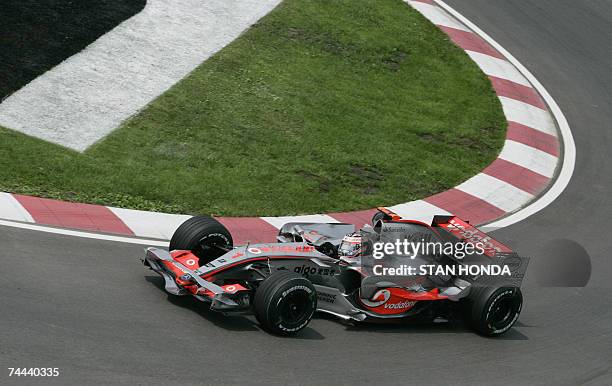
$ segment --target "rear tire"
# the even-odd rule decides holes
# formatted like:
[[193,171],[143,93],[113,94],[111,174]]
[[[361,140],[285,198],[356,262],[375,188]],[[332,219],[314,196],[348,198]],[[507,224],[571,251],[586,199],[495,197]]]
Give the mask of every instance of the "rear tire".
[[390,218],[390,216],[383,212],[378,211],[378,212],[373,215],[372,220],[372,226],[376,226],[379,221],[383,221],[391,219]]
[[287,336],[295,334],[307,326],[316,311],[317,305],[317,297],[315,288],[309,280],[293,272],[277,272],[265,279],[259,286],[255,293],[254,302],[254,307],[256,318],[265,330],[274,334]]
[[469,295],[467,306],[467,316],[471,325],[477,333],[486,336],[498,336],[507,332],[514,324],[517,321],[522,309],[523,300],[520,288],[514,287],[491,287],[483,286],[473,288],[473,293]]
[[188,250],[195,254],[200,260],[200,265],[205,264],[225,254],[227,249],[233,248],[233,240],[231,235],[227,228],[215,219],[207,216],[196,216],[184,222],[175,232],[171,239],[169,248],[171,251],[176,250]]

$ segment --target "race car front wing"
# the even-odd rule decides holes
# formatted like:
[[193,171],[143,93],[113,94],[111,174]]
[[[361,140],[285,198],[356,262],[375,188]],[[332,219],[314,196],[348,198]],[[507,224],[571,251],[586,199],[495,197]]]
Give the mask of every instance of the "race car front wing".
[[[149,267],[163,277],[165,282],[165,290],[169,293],[180,296],[188,295],[192,295],[197,299],[205,302],[209,302],[212,310],[227,312],[232,311],[239,311],[250,308],[250,297],[247,289],[238,284],[221,286],[203,279],[200,275],[174,259],[168,251],[157,248],[147,248],[145,257],[142,260],[144,265]],[[189,284],[189,291],[185,286],[177,284],[177,281]]]

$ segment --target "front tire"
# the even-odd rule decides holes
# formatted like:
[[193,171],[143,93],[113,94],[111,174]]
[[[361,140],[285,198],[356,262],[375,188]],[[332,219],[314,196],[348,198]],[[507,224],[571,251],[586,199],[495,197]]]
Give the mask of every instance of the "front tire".
[[225,226],[212,217],[204,216],[197,216],[191,218],[183,223],[175,232],[170,242],[169,248],[171,251],[176,250],[189,250],[200,259],[200,265],[205,264],[221,256],[233,247],[233,240],[231,235]]
[[317,301],[316,290],[310,281],[299,275],[292,272],[277,272],[265,279],[259,286],[255,293],[254,304],[255,316],[265,330],[274,334],[287,336],[294,334],[305,328],[312,318],[317,308]]
[[507,332],[514,324],[517,321],[522,309],[523,300],[520,288],[514,287],[488,287],[484,286],[474,288],[474,293],[469,296],[468,318],[472,326],[477,333],[486,336],[498,336]]

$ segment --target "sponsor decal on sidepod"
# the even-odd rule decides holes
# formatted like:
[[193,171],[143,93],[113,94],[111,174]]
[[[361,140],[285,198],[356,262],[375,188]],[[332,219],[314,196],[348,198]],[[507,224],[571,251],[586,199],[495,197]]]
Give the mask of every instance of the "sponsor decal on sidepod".
[[371,308],[383,307],[383,309],[388,310],[405,311],[410,309],[418,302],[406,300],[402,301],[401,300],[393,303],[387,303],[391,298],[391,292],[386,289],[382,289],[375,293],[371,301],[369,300],[362,299],[363,304]]

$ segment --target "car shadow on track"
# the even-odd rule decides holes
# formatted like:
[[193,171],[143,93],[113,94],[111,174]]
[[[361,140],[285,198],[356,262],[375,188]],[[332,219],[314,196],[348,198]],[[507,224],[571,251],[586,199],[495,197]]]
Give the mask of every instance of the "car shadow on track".
[[[332,321],[338,324],[340,329],[342,324],[346,331],[355,331],[375,333],[438,334],[442,333],[457,334],[473,334],[478,337],[470,328],[460,321],[454,321],[446,323],[391,321],[384,323],[368,323],[364,322],[356,323],[343,321],[329,314],[317,312],[314,318]],[[168,299],[172,304],[194,312],[213,324],[221,328],[232,331],[258,331],[266,334],[252,317],[238,315],[226,316],[220,313],[209,310],[205,305],[189,296],[177,296],[165,293],[164,280],[158,276],[145,276],[145,280],[166,294]],[[307,327],[298,334],[290,337],[291,339],[322,340],[326,338],[311,327]],[[505,340],[529,340],[526,336],[514,328],[502,336],[490,339]],[[521,326],[519,321],[516,326]]]
[[434,323],[430,321],[421,321],[389,320],[384,322],[360,322],[356,323],[350,322],[342,322],[332,315],[317,312],[316,317],[322,319],[332,320],[344,324],[346,331],[357,331],[365,333],[395,333],[418,334],[472,334],[475,338],[501,340],[522,341],[530,339],[515,328],[523,325],[519,322],[516,323],[515,327],[500,337],[490,338],[478,335],[467,325],[463,322],[459,320],[440,323]]
[[[166,293],[164,287],[164,279],[158,276],[145,276],[145,280],[153,285],[160,290],[167,294],[168,299],[172,304],[194,312],[202,317],[216,326],[232,331],[259,331],[266,334],[259,326],[257,322],[250,317],[237,315],[226,316],[221,313],[209,310],[206,305],[189,296],[177,296]],[[316,340],[322,340],[326,338],[320,334],[315,330],[308,326],[297,335],[290,337],[293,339]]]

